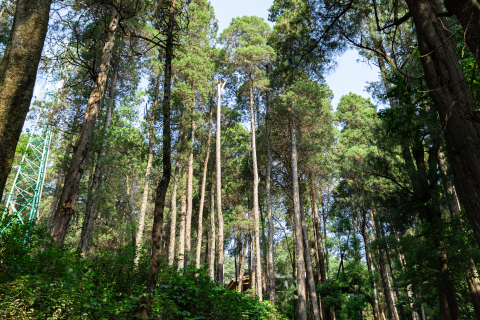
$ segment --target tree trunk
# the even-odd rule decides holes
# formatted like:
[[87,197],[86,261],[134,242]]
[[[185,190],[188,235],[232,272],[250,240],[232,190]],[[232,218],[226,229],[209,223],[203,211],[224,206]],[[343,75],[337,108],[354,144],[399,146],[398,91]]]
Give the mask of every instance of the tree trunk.
[[291,162],[292,168],[293,190],[294,215],[295,219],[296,250],[297,264],[297,279],[298,301],[298,306],[299,320],[307,320],[307,308],[306,304],[305,279],[304,248],[302,238],[302,219],[300,209],[299,181],[298,172],[296,138],[296,128],[294,110],[292,107],[291,114],[291,141],[292,157]]
[[254,226],[254,233],[255,249],[254,256],[256,268],[256,292],[260,300],[262,300],[262,292],[261,269],[260,242],[259,220],[258,189],[259,180],[258,175],[257,161],[256,148],[256,134],[255,132],[256,128],[253,101],[253,83],[250,86],[250,105],[251,127],[251,142],[252,154],[253,174],[254,178],[253,185],[253,204]]
[[218,231],[218,261],[217,280],[223,287],[224,281],[224,245],[223,222],[222,204],[221,179],[221,92],[225,84],[225,82],[222,86],[220,79],[217,84],[217,97],[216,134],[216,203],[217,209]]
[[271,182],[272,158],[271,150],[270,133],[270,125],[269,121],[270,113],[270,106],[268,94],[267,90],[266,97],[266,126],[266,132],[267,154],[267,166],[266,189],[267,202],[268,232],[268,259],[269,263],[268,268],[269,276],[270,304],[275,306],[275,285],[274,262],[274,248],[273,244],[274,228],[274,222],[272,216]]
[[112,74],[109,99],[109,103],[107,107],[104,128],[104,134],[103,134],[101,147],[98,154],[95,170],[92,181],[90,192],[88,193],[86,209],[79,246],[82,252],[82,257],[87,254],[89,244],[89,240],[93,231],[93,222],[97,197],[96,193],[102,181],[102,173],[105,159],[105,155],[107,144],[107,139],[110,129],[112,113],[115,106],[115,97],[117,86],[118,68],[115,66]]
[[17,145],[30,105],[36,80],[38,66],[43,48],[48,26],[51,0],[17,0],[12,28],[0,66],[0,151],[0,195],[4,192],[5,184],[11,169]]
[[303,201],[303,195],[300,190],[299,200],[300,198],[300,215],[301,219],[304,250],[305,262],[309,295],[312,308],[313,319],[318,320],[323,319],[323,314],[319,307],[319,300],[321,305],[321,297],[317,298],[313,268],[313,266],[308,243],[308,233],[306,225],[304,208]]
[[315,185],[313,175],[310,175],[309,179],[310,195],[310,199],[312,207],[312,219],[314,232],[315,242],[315,249],[317,261],[317,272],[320,285],[323,284],[326,279],[326,275],[325,268],[323,248],[321,231],[320,230],[318,215],[318,209],[316,195]]
[[140,258],[139,254],[142,246],[142,241],[144,229],[145,218],[147,207],[149,187],[149,183],[153,159],[154,132],[156,119],[156,114],[158,107],[159,86],[160,86],[161,75],[160,72],[157,76],[156,83],[155,93],[153,106],[150,117],[149,138],[149,151],[144,184],[140,214],[138,220],[138,227],[136,235],[136,251],[134,263],[137,267]]
[[440,118],[444,132],[445,141],[457,191],[460,201],[463,205],[478,244],[480,247],[480,199],[480,140],[480,124],[465,119],[462,115],[466,115],[476,110],[476,103],[460,66],[453,43],[450,38],[451,34],[445,26],[449,24],[444,19],[436,16],[442,9],[438,0],[406,0],[407,5],[415,23],[419,49],[428,87],[430,94]]
[[71,149],[73,143],[73,139],[76,129],[77,123],[77,119],[80,109],[81,105],[82,104],[78,103],[73,121],[72,122],[71,130],[69,136],[67,145],[65,150],[65,154],[62,162],[60,170],[58,175],[55,189],[54,194],[48,215],[47,220],[47,232],[51,234],[52,229],[54,213],[56,208],[58,204],[59,193],[62,187],[65,169],[67,162]]
[[171,66],[173,55],[174,40],[173,38],[174,12],[172,7],[168,16],[167,35],[165,41],[165,65],[163,111],[163,159],[162,157],[163,170],[162,177],[156,190],[156,194],[154,212],[154,220],[152,228],[152,251],[145,292],[147,295],[143,296],[139,303],[138,316],[142,318],[147,318],[152,302],[154,292],[157,283],[160,266],[163,231],[165,199],[171,176],[171,130],[170,125],[171,103],[171,81],[172,77]]
[[189,168],[185,166],[185,162],[183,162],[181,175],[180,182],[183,183],[182,193],[181,200],[181,208],[180,217],[179,232],[178,257],[179,257],[178,266],[179,271],[185,267],[185,244],[186,222],[186,218],[187,202],[186,202],[187,182],[185,178],[186,172]]
[[445,156],[444,152],[439,149],[438,155],[440,167],[442,171],[444,178],[446,181],[446,193],[449,201],[448,205],[450,213],[453,217],[457,216],[460,209],[460,206],[453,183],[448,174],[448,169],[447,160]]
[[243,292],[243,281],[244,269],[246,250],[246,245],[245,247],[241,241],[240,244],[241,248],[240,252],[239,267],[238,283],[238,287],[237,291],[239,292]]
[[88,101],[87,108],[84,115],[84,119],[67,174],[65,177],[65,182],[55,215],[53,234],[56,246],[63,245],[69,223],[74,212],[75,203],[84,169],[86,160],[88,156],[90,148],[90,142],[92,137],[101,100],[104,93],[107,81],[108,70],[110,66],[115,37],[115,32],[117,28],[119,20],[119,13],[112,7],[113,12],[102,54],[98,75]]
[[208,166],[210,151],[211,139],[213,120],[213,109],[210,104],[209,121],[209,127],[208,134],[206,151],[203,169],[202,182],[200,198],[199,209],[199,213],[197,235],[196,261],[196,268],[200,268],[201,248],[202,243],[203,221],[203,214],[205,198],[205,193],[207,176]]
[[171,199],[171,215],[169,239],[168,260],[169,266],[173,265],[175,254],[176,231],[177,209],[177,192],[178,184],[179,166],[180,164],[177,158],[175,165],[174,179],[173,183]]
[[215,233],[215,184],[212,182],[210,194],[210,239],[209,248],[211,248],[210,253],[208,265],[208,272],[211,279],[215,281],[215,250],[216,246],[215,241],[216,237]]
[[[187,188],[187,206],[186,221],[185,244],[185,265],[188,266],[190,265],[191,249],[191,236],[192,232],[191,228],[193,197],[193,158],[195,138],[195,117],[194,119],[196,101],[194,95],[193,99],[193,103],[190,116],[191,118],[191,140],[190,151],[188,159],[188,165]],[[201,238],[201,232],[200,234],[200,240]]]
[[[397,310],[395,306],[395,301],[391,287],[390,280],[388,276],[387,268],[385,262],[384,251],[382,247],[378,246],[377,250],[379,259],[378,260],[380,267],[380,271],[383,287],[389,315],[389,318],[393,320],[399,320],[398,314]],[[374,213],[375,209],[371,206],[370,213],[370,218],[372,222],[372,228],[378,240],[380,238],[380,234],[374,218]]]

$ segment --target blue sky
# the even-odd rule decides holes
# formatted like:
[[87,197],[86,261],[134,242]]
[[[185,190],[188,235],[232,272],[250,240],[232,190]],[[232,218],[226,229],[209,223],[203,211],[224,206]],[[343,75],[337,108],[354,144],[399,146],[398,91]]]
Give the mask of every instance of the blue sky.
[[[367,97],[371,97],[364,89],[368,82],[378,81],[379,73],[377,67],[368,65],[357,61],[360,57],[355,50],[349,50],[337,59],[337,68],[329,74],[325,76],[326,81],[334,94],[334,98],[332,102],[334,109],[342,96],[351,92]],[[268,22],[268,9],[272,6],[273,0],[209,0],[214,8],[216,17],[219,25],[219,33],[228,26],[233,18],[247,15],[251,16],[253,15],[264,18]]]

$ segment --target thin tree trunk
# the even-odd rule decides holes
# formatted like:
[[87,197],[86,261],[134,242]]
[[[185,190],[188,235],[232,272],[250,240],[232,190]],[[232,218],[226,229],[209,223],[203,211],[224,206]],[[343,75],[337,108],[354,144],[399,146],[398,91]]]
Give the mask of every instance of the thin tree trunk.
[[222,208],[221,175],[221,92],[225,84],[225,82],[222,86],[220,79],[217,84],[217,100],[216,139],[216,203],[217,209],[218,231],[218,261],[217,280],[223,287],[224,281],[224,250],[223,217]]
[[54,223],[53,236],[56,246],[63,245],[70,220],[74,213],[75,203],[84,169],[85,163],[89,153],[90,147],[90,142],[92,137],[101,100],[105,90],[115,37],[115,33],[119,22],[119,15],[115,8],[113,8],[112,20],[109,26],[100,64],[98,75],[88,101],[87,108],[84,115],[84,119],[67,174],[65,177],[65,182],[56,212]]
[[145,176],[145,179],[143,191],[141,208],[139,217],[138,222],[138,227],[136,235],[136,251],[134,263],[137,267],[140,257],[139,255],[142,244],[142,241],[144,229],[145,218],[147,207],[149,187],[149,183],[153,159],[154,132],[156,119],[156,114],[158,107],[159,86],[160,86],[161,75],[160,72],[157,76],[154,100],[153,107],[151,111],[150,119],[149,136],[149,152]]
[[165,200],[171,176],[171,130],[170,125],[171,103],[171,86],[172,74],[171,66],[173,55],[174,39],[173,35],[174,31],[174,21],[175,17],[173,3],[168,14],[167,29],[167,33],[165,41],[165,63],[163,113],[163,159],[162,157],[163,170],[162,177],[157,187],[156,194],[154,212],[154,220],[152,228],[152,251],[145,292],[148,295],[144,295],[140,301],[137,315],[141,318],[147,318],[151,307],[154,292],[157,284],[161,257],[165,203]]
[[294,214],[295,220],[296,249],[297,267],[297,279],[298,301],[298,308],[299,320],[307,320],[307,308],[306,304],[305,279],[304,248],[302,238],[302,222],[300,205],[299,184],[296,139],[296,128],[294,110],[292,107],[291,114],[291,139],[292,159],[291,163],[292,167],[293,191]]
[[456,188],[460,201],[464,207],[478,245],[480,247],[480,197],[480,137],[480,124],[465,119],[462,115],[467,115],[475,111],[477,105],[461,68],[454,45],[451,39],[451,34],[447,27],[447,23],[444,18],[437,17],[437,13],[442,12],[442,8],[438,0],[407,0],[406,2],[415,24],[418,41],[418,46],[429,92],[441,121],[448,154],[454,178]]
[[185,178],[186,172],[189,169],[183,163],[182,167],[182,171],[180,181],[180,183],[183,183],[182,193],[181,200],[181,208],[180,217],[179,234],[178,255],[179,259],[178,264],[178,270],[185,268],[185,243],[186,223],[186,219],[187,201],[186,203],[187,182]]
[[[380,245],[377,249],[379,258],[378,260],[380,267],[380,272],[388,311],[389,315],[389,318],[395,320],[399,320],[398,314],[397,310],[395,306],[395,301],[391,287],[390,280],[388,276],[387,268],[385,263],[384,252],[383,248]],[[380,238],[379,230],[376,226],[376,222],[374,218],[374,213],[375,209],[371,206],[370,213],[370,218],[372,222],[372,227],[377,238]]]
[[82,256],[84,256],[88,253],[89,240],[93,231],[93,222],[97,197],[96,193],[102,181],[102,175],[105,159],[105,155],[107,144],[107,138],[110,130],[112,114],[115,104],[115,97],[117,86],[118,68],[115,66],[112,74],[109,99],[109,102],[107,107],[101,147],[98,154],[95,170],[93,177],[90,191],[88,194],[85,216],[82,227],[82,231],[79,246],[82,252]]
[[315,185],[313,175],[310,175],[309,179],[310,191],[310,198],[312,206],[312,219],[314,229],[315,243],[315,249],[317,261],[317,270],[318,278],[321,285],[326,279],[324,257],[322,239],[319,223],[318,214],[318,209],[316,195]]
[[72,120],[72,125],[68,140],[67,147],[66,145],[65,154],[61,166],[57,179],[54,195],[50,208],[47,219],[47,232],[51,234],[51,230],[53,223],[53,219],[55,210],[58,204],[59,193],[62,187],[66,163],[70,154],[73,142],[73,138],[76,130],[77,123],[77,119],[80,109],[81,105],[82,104],[78,103],[73,121]]
[[440,167],[442,171],[444,177],[446,181],[446,193],[449,199],[448,207],[452,216],[457,216],[460,209],[460,204],[456,194],[455,188],[453,182],[450,178],[448,174],[448,169],[447,160],[445,155],[443,151],[439,149],[438,155]]
[[256,134],[255,132],[256,128],[254,111],[253,100],[253,86],[251,83],[250,88],[250,105],[251,127],[251,143],[252,153],[253,173],[254,177],[253,186],[253,204],[254,226],[254,233],[255,249],[254,256],[256,268],[256,292],[260,300],[262,300],[262,293],[261,270],[260,240],[259,221],[260,221],[259,216],[258,191],[259,178],[258,177],[257,159],[256,150]]
[[[321,312],[321,297],[317,298],[313,268],[312,260],[311,258],[308,240],[308,233],[306,225],[304,208],[303,201],[303,195],[300,190],[300,213],[302,228],[302,232],[304,244],[304,251],[307,280],[309,295],[311,303],[313,315],[315,320],[323,319],[323,312]],[[320,302],[320,309],[319,306],[319,300]]]
[[207,175],[209,158],[210,154],[211,137],[212,133],[213,117],[213,110],[212,105],[210,105],[209,120],[209,127],[208,134],[206,151],[203,169],[202,181],[201,192],[200,196],[198,226],[197,237],[196,260],[196,268],[200,268],[201,247],[202,243],[203,221],[203,214],[205,198],[205,194]]
[[209,259],[208,268],[209,275],[212,280],[215,280],[215,251],[216,245],[215,241],[216,237],[215,233],[215,184],[212,182],[210,194],[210,239],[209,248],[211,248],[210,253]]
[[271,305],[275,305],[275,285],[274,262],[274,248],[273,244],[274,228],[274,222],[272,216],[271,182],[272,158],[271,150],[270,131],[270,106],[268,94],[267,90],[266,97],[266,126],[266,132],[267,154],[267,169],[266,186],[267,206],[268,228],[269,226],[268,235],[268,259],[269,263],[268,267],[269,277],[270,303]]
[[17,0],[12,28],[0,66],[0,186],[0,194],[3,194],[4,188],[13,163],[16,148],[30,105],[36,80],[38,66],[43,48],[48,26],[51,0]]
[[[191,140],[190,151],[188,159],[188,165],[187,188],[187,204],[186,221],[185,244],[185,265],[188,266],[190,265],[191,249],[191,235],[192,233],[191,228],[193,197],[193,158],[195,138],[195,104],[196,106],[195,94],[193,98],[193,103],[190,116],[191,118]],[[200,240],[201,238],[201,232],[200,234]]]
[[241,248],[240,253],[239,266],[238,285],[238,292],[243,292],[243,281],[244,269],[246,250],[246,244],[245,247],[241,241],[240,244]]
[[174,179],[173,183],[171,199],[171,218],[170,227],[169,240],[168,259],[169,267],[173,265],[175,254],[176,225],[177,215],[177,192],[178,184],[179,166],[180,164],[177,158],[175,165]]

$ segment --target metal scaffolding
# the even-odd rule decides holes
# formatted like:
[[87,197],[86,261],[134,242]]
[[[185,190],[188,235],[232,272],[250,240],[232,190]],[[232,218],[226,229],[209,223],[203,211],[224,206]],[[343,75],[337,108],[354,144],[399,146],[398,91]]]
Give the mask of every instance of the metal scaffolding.
[[[17,171],[13,185],[7,199],[5,210],[3,214],[2,220],[6,219],[10,221],[0,230],[0,233],[4,232],[15,224],[21,224],[34,223],[36,220],[43,188],[45,174],[51,138],[52,128],[48,126],[42,129],[38,128],[36,124],[30,136],[28,144]],[[37,130],[41,132],[36,133]]]

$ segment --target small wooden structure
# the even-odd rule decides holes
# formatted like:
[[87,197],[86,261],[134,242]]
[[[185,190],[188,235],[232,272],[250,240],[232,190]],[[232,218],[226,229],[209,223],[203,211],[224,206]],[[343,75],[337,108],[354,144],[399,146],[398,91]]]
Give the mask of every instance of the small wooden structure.
[[[227,286],[228,289],[231,290],[238,290],[239,282],[240,282],[239,279],[233,278],[229,284]],[[247,290],[251,288],[250,285],[250,279],[247,275],[246,277],[243,277],[243,281],[242,288],[241,292],[245,292]]]

